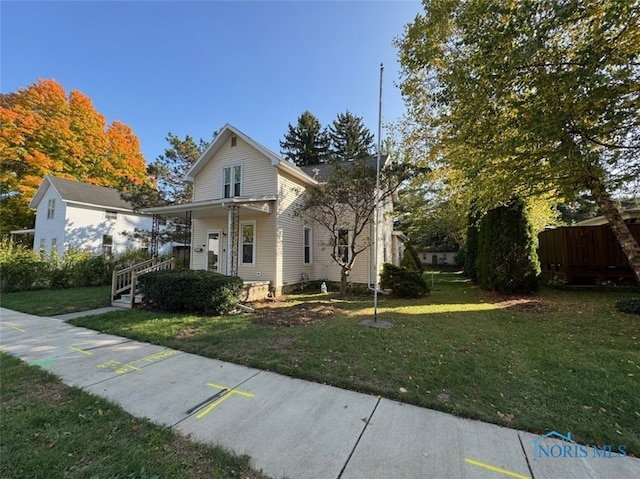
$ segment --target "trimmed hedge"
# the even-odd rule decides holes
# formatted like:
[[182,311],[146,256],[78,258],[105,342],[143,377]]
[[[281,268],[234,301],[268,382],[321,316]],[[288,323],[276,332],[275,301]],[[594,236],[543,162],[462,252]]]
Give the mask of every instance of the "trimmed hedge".
[[234,309],[239,302],[239,297],[244,282],[240,277],[228,276],[208,271],[175,269],[177,270],[163,270],[149,273],[139,277],[140,290],[144,297],[151,305],[171,312],[187,312],[204,313],[212,315],[219,315],[227,313]]
[[410,270],[387,263],[384,263],[381,275],[381,280],[380,284],[383,289],[390,289],[395,296],[403,298],[419,298],[429,293],[429,288],[425,279],[420,271]]
[[622,312],[630,314],[636,314],[640,315],[640,297],[630,297],[632,298],[618,300],[615,304],[616,309]]

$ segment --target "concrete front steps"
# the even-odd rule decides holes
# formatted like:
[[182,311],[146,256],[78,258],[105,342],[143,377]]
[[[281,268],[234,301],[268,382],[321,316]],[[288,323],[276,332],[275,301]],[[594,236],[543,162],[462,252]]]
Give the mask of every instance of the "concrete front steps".
[[132,305],[131,298],[131,294],[124,294],[118,299],[111,301],[111,306],[116,307],[127,309],[131,309],[133,306],[141,303],[144,297],[140,294],[136,294]]

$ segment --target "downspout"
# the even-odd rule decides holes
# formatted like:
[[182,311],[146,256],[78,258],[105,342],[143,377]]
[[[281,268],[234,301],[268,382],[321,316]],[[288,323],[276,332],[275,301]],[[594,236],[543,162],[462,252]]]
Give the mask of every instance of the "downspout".
[[[231,249],[231,245],[232,237],[231,239],[232,219],[232,212],[231,208],[228,208],[228,214],[227,235],[226,262],[225,269],[225,273],[228,277],[230,274]],[[222,203],[222,207],[225,207],[224,203]]]

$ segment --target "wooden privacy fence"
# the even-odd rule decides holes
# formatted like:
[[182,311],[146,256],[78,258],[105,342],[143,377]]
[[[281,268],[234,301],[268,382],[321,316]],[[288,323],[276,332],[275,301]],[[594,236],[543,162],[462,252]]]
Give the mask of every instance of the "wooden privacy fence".
[[[543,231],[538,235],[539,243],[538,252],[542,273],[552,277],[556,275],[564,278],[569,283],[580,283],[611,280],[618,281],[637,282],[634,273],[618,241],[614,235],[609,224],[594,226],[582,226],[562,227]],[[640,242],[640,224],[628,224],[633,236]]]

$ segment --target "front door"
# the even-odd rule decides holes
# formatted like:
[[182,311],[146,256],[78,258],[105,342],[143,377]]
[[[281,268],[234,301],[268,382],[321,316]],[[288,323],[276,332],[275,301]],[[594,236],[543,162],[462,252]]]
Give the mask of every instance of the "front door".
[[220,272],[220,260],[221,238],[221,230],[213,231],[208,233],[207,249],[208,257],[207,264],[207,268],[209,271]]

